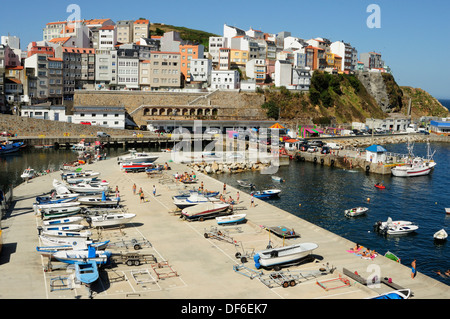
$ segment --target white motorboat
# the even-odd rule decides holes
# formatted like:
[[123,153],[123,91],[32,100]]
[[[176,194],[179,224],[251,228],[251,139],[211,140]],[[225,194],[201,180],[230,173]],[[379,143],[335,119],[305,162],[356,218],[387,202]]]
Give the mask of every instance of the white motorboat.
[[252,188],[254,187],[254,184],[247,182],[243,180],[238,180],[236,181],[241,187]]
[[77,250],[86,249],[88,244],[96,247],[103,250],[110,241],[109,240],[100,242],[93,242],[92,240],[82,237],[68,237],[48,236],[40,234],[39,237],[41,243],[45,246],[68,246],[66,245],[72,246],[72,248]]
[[219,225],[238,224],[244,221],[246,217],[246,214],[232,214],[234,215],[223,216],[217,217],[215,218],[218,225]]
[[97,181],[97,177],[87,177],[79,176],[81,177],[75,176],[73,177],[67,177],[66,180],[67,183],[70,184],[86,183],[88,184],[94,181]]
[[44,226],[42,227],[44,231],[73,231],[77,232],[82,230],[85,226],[80,224],[61,224],[57,225],[50,225]]
[[386,222],[382,222],[378,221],[374,226],[375,231],[377,231],[383,234],[394,235],[398,235],[407,234],[416,231],[419,227],[411,222],[409,221],[394,221],[389,217],[387,221]]
[[366,207],[356,207],[354,208],[348,209],[344,211],[345,216],[349,217],[353,217],[358,216],[365,214],[368,210],[368,208]]
[[71,192],[67,187],[62,181],[59,181],[55,179],[53,181],[53,187],[54,187],[57,194],[59,195],[66,194],[70,194]]
[[80,216],[73,216],[75,217],[71,217],[56,219],[54,219],[43,221],[43,226],[59,225],[68,224],[72,224],[76,223],[81,222],[84,218]]
[[255,191],[251,193],[255,198],[264,199],[270,199],[279,197],[280,193],[281,195],[281,190],[277,189],[270,189],[266,190],[260,191]]
[[37,209],[36,212],[41,215],[44,219],[49,219],[60,218],[69,216],[77,214],[81,211],[81,207],[77,206],[74,206],[70,207],[50,208],[41,209]]
[[159,157],[159,156],[144,152],[138,152],[135,150],[130,150],[129,154],[117,157],[117,161],[120,163],[144,163],[142,162],[148,163],[152,163],[156,161]]
[[435,240],[439,240],[443,241],[447,239],[448,235],[446,231],[444,230],[446,229],[442,229],[438,231],[433,235],[433,237]]
[[275,176],[273,175],[272,174],[271,179],[278,182],[284,182],[284,179],[278,176]]
[[40,210],[52,210],[62,208],[75,207],[80,205],[81,204],[77,201],[74,201],[70,202],[63,203],[47,204],[38,204],[40,205],[35,204],[34,203],[33,208],[36,213]]
[[59,195],[53,194],[50,196],[37,196],[36,199],[37,204],[54,204],[68,202],[75,201],[78,197],[80,195],[73,193],[69,194],[65,194]]
[[99,264],[107,264],[111,256],[111,252],[107,251],[100,250],[96,250],[95,247],[90,246],[87,250],[66,250],[58,251],[52,255],[53,257],[62,262],[66,263],[73,264],[77,262],[82,262],[88,260],[92,260]]
[[87,222],[91,224],[92,224],[93,227],[101,227],[116,226],[125,224],[131,221],[136,216],[135,214],[127,213],[116,213],[112,214],[104,214],[97,216],[90,216],[86,218]]
[[21,179],[22,178],[26,180],[33,179],[31,178],[35,177],[35,175],[36,173],[34,169],[29,168],[25,169],[21,175]]
[[78,200],[81,204],[91,206],[116,206],[119,204],[120,200],[119,198],[103,197],[80,197]]
[[106,192],[108,191],[109,186],[105,185],[95,185],[84,183],[79,183],[77,184],[69,185],[68,188],[72,191],[78,193],[90,193],[90,194]]
[[197,193],[191,193],[190,197],[184,198],[179,198],[175,197],[173,198],[173,202],[178,208],[182,209],[203,203],[212,202],[220,202],[220,200],[216,198],[208,197],[202,195]]
[[184,208],[181,212],[182,216],[188,220],[199,219],[203,219],[212,217],[217,214],[225,212],[230,206],[229,204],[220,201],[215,202],[206,202],[196,205]]
[[78,177],[91,178],[96,177],[97,179],[100,175],[100,173],[99,172],[95,172],[91,170],[81,171],[70,171],[64,170],[66,171],[62,171],[61,175],[62,179],[73,178]]
[[450,208],[445,208],[446,214],[450,214]]
[[436,164],[432,158],[434,153],[434,151],[432,155],[430,152],[430,145],[431,144],[427,143],[428,149],[426,158],[419,157],[415,157],[412,151],[413,147],[408,142],[408,156],[405,160],[404,164],[396,166],[391,169],[392,175],[399,177],[408,177],[428,175],[436,165]]
[[42,234],[43,235],[47,236],[60,237],[70,238],[75,237],[88,238],[93,235],[92,234],[89,230],[83,231],[65,231],[53,230],[49,230],[47,231],[43,231]]
[[255,266],[258,269],[262,267],[269,268],[280,269],[283,265],[287,266],[287,265],[296,263],[300,261],[311,254],[313,250],[317,249],[318,245],[315,243],[301,243],[288,246],[267,249],[260,251],[256,252],[254,256]]

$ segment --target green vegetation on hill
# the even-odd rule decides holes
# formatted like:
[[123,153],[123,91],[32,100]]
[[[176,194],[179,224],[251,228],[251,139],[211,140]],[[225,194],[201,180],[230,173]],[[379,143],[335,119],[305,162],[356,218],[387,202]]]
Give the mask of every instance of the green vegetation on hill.
[[150,29],[151,35],[155,35],[162,36],[165,32],[176,31],[180,34],[180,36],[183,40],[190,41],[194,43],[202,44],[206,50],[209,48],[209,37],[213,36],[215,37],[219,35],[217,35],[203,31],[176,26],[164,24],[156,23],[151,23]]

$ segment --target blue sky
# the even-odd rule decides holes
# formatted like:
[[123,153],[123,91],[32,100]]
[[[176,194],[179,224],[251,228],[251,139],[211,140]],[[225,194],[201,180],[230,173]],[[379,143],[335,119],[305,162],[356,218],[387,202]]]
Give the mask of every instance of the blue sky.
[[[450,0],[432,0],[426,1],[408,0],[302,0],[278,2],[265,0],[255,1],[237,1],[233,0],[221,1],[184,1],[174,0],[170,1],[152,0],[143,1],[129,0],[89,1],[85,0],[55,1],[44,0],[38,1],[23,0],[15,10],[7,10],[0,20],[0,35],[15,35],[20,37],[23,49],[30,41],[42,40],[42,29],[47,22],[66,20],[71,14],[65,11],[69,4],[77,4],[81,9],[81,19],[102,18],[109,18],[113,20],[147,18],[152,22],[164,23],[202,30],[221,35],[223,31],[223,24],[229,24],[248,31],[250,27],[270,33],[289,31],[292,35],[307,39],[318,37],[328,38],[332,41],[343,40],[355,46],[359,53],[373,51],[381,53],[383,58],[391,68],[398,84],[402,85],[422,88],[437,98],[450,98],[449,82],[450,72],[450,65],[447,60],[450,50],[450,26],[448,22],[448,15],[450,11]],[[366,11],[369,4],[376,4],[380,7],[381,28],[369,28],[365,22],[372,13]]]

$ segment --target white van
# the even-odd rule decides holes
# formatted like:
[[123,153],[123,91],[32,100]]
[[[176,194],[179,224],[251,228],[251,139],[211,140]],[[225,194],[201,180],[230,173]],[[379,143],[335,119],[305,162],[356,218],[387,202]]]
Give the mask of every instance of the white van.
[[342,149],[342,145],[341,147],[338,143],[326,143],[326,146],[333,150],[338,150]]

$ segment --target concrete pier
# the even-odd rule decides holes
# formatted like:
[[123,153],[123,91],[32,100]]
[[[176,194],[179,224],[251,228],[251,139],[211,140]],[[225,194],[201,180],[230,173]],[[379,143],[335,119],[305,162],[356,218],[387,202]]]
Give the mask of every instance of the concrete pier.
[[[185,165],[169,162],[171,153],[161,153],[157,163],[168,162],[172,169],[149,178],[145,173],[123,173],[114,158],[88,165],[82,168],[101,172],[101,178],[108,181],[112,189],[118,186],[122,203],[128,211],[138,215],[131,223],[120,229],[92,229],[93,239],[110,240],[113,245],[107,249],[116,254],[135,252],[154,255],[158,263],[142,263],[138,266],[116,265],[102,269],[100,280],[92,286],[94,299],[180,299],[184,300],[207,299],[272,299],[363,299],[394,290],[399,286],[411,289],[414,299],[450,299],[450,291],[448,286],[421,273],[419,268],[416,277],[412,279],[410,265],[403,265],[381,256],[371,259],[364,259],[348,252],[354,243],[260,200],[255,199],[256,207],[250,207],[250,196],[240,190],[240,202],[235,206],[236,212],[247,214],[247,222],[236,226],[218,226],[214,219],[198,222],[191,222],[181,219],[176,212],[171,198],[180,191],[197,187],[202,180],[207,190],[223,191],[223,184],[209,176],[197,172],[199,183],[187,185],[174,181],[172,174],[192,171]],[[42,223],[40,217],[35,214],[32,208],[35,197],[51,190],[53,178],[60,179],[59,171],[33,180],[15,187],[13,208],[2,221],[3,247],[0,258],[0,299],[89,299],[89,291],[73,280],[73,269],[57,261],[49,262],[35,251],[39,244],[37,227]],[[271,271],[256,270],[251,253],[265,249],[270,241],[274,247],[304,242],[318,243],[318,247],[313,253],[314,261],[288,268],[290,272],[311,272],[328,266],[336,270],[316,277],[297,281],[295,286],[285,288],[275,284],[271,288],[258,278],[248,278],[259,271],[267,276]],[[262,227],[284,226],[295,230],[299,237],[291,239],[279,238]],[[391,278],[392,283],[381,283],[370,287],[358,281],[345,270],[356,273],[366,280]],[[133,239],[146,240],[152,244],[137,251],[123,244]],[[217,227],[232,241],[214,238],[205,238],[204,233]],[[132,191],[133,183],[145,193],[144,203]],[[226,195],[236,199],[237,189],[227,186]],[[249,257],[245,264],[235,257],[236,251]],[[72,284],[59,286],[54,284],[61,278]],[[240,265],[245,267],[238,272],[232,267]],[[156,188],[156,196],[152,195],[154,184]]]

